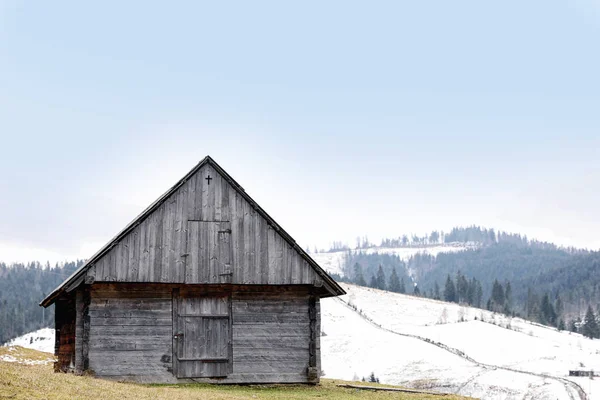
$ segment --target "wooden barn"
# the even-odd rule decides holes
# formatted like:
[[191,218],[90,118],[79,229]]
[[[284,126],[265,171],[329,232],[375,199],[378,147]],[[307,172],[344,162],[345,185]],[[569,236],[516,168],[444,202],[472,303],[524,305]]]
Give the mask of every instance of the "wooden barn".
[[320,374],[320,298],[342,295],[344,291],[212,158],[206,157],[41,302],[43,308],[55,304],[56,356],[55,371],[88,373],[105,378],[143,382],[184,382],[199,381],[225,383],[318,383]]

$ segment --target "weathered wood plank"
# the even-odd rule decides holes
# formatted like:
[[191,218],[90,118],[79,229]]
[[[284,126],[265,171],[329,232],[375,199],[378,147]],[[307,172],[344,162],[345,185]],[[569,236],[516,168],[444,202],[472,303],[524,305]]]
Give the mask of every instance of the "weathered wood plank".
[[233,274],[232,278],[232,282],[244,282],[243,265],[240,259],[242,259],[243,243],[241,233],[243,229],[243,218],[239,218],[241,212],[240,208],[241,202],[239,194],[230,186],[230,214],[232,234],[231,236],[232,252],[232,270]]
[[269,281],[269,262],[268,231],[268,225],[266,220],[257,214],[258,227],[257,232],[258,232],[257,241],[257,252],[256,261],[255,261],[258,265],[258,271],[259,275],[256,283],[267,284]]
[[417,394],[423,394],[433,396],[447,396],[451,394],[445,393],[424,391],[411,389],[399,388],[380,387],[359,385],[343,384],[336,385],[339,387],[357,390],[385,391],[392,392],[399,392]]
[[243,363],[266,362],[270,361],[277,362],[294,362],[301,363],[306,366],[308,366],[309,360],[309,354],[308,349],[279,351],[276,349],[265,349],[258,353],[255,349],[248,351],[242,349],[234,352],[233,359],[234,363]]
[[288,299],[284,297],[280,299],[266,298],[261,295],[252,300],[235,300],[233,305],[235,313],[280,313],[308,313],[308,297]]
[[166,307],[160,310],[156,310],[148,309],[150,310],[130,309],[117,309],[119,308],[111,309],[104,308],[102,309],[90,309],[89,314],[91,318],[125,318],[129,319],[134,318],[158,318],[162,319],[171,317],[171,309]]
[[306,377],[307,362],[302,362],[292,363],[288,361],[250,361],[246,362],[234,362],[234,373],[269,373],[282,374],[291,373],[304,374]]
[[[138,326],[172,326],[172,321],[170,313],[169,313],[168,317],[159,318],[155,317],[139,317],[135,316],[127,317],[102,317],[95,315],[91,323],[93,327],[94,326],[117,326],[121,325]],[[131,313],[134,315],[136,313]]]
[[138,279],[138,275],[140,259],[140,230],[139,226],[133,230],[133,232],[128,235],[130,249],[128,259],[128,263],[127,280],[131,282],[136,282]]
[[185,282],[185,257],[182,257],[186,250],[187,242],[187,218],[185,218],[185,202],[187,193],[184,185],[177,194],[177,207],[175,217],[175,224],[174,222],[175,229],[173,237],[174,244],[173,247],[174,250],[172,255],[175,269],[172,276],[173,276],[172,282]]
[[153,243],[151,257],[152,260],[151,267],[153,271],[151,282],[163,282],[162,278],[163,260],[162,252],[163,250],[163,215],[168,203],[164,203],[154,214],[154,228],[152,241]]
[[91,325],[90,328],[91,335],[95,337],[100,336],[128,336],[132,337],[136,336],[140,337],[140,340],[147,336],[167,336],[171,335],[172,330],[171,326],[135,326],[123,325],[103,326]]
[[164,208],[161,219],[161,228],[158,233],[161,235],[161,246],[160,269],[160,276],[159,281],[166,283],[173,281],[172,274],[174,267],[171,263],[173,259],[172,255],[173,249],[173,237],[174,229],[173,225],[175,220],[176,198],[174,197],[165,202],[163,206]]
[[90,343],[90,351],[102,351],[106,350],[125,351],[137,350],[148,351],[165,348],[170,348],[171,344],[171,337],[163,336],[157,336],[145,337],[143,341],[131,341],[128,337],[118,336],[114,337],[99,337]]
[[171,354],[163,354],[171,351],[170,345],[166,345],[161,348],[157,349],[123,351],[119,350],[97,349],[90,350],[90,357],[96,360],[119,361],[127,360],[131,362],[135,360],[140,361],[151,360],[156,361],[160,361],[164,363],[169,363],[171,362],[166,360],[171,358]]
[[183,330],[180,324],[178,316],[181,308],[180,288],[175,288],[172,293],[172,321],[173,325],[172,330],[172,359],[173,373],[176,377],[180,368],[178,360],[177,359],[181,352],[180,344],[181,338],[180,334]]
[[243,231],[239,233],[243,238],[244,247],[242,248],[243,256],[241,257],[242,267],[244,274],[244,281],[240,283],[249,284],[254,284],[254,272],[255,270],[253,261],[254,239],[253,231],[254,227],[254,221],[252,217],[250,205],[246,202],[243,202],[241,206],[243,213]]
[[234,325],[247,324],[260,324],[273,323],[277,324],[300,323],[309,324],[309,318],[307,314],[238,314],[234,313],[233,317],[233,321]]
[[321,331],[321,314],[320,301],[319,297],[315,297],[315,303],[316,319],[315,323],[316,337],[315,343],[316,347],[316,360],[317,378],[320,378],[322,372],[321,367],[321,345],[320,340],[322,332]]
[[236,351],[241,348],[252,349],[269,349],[273,348],[275,343],[277,348],[282,349],[290,348],[294,349],[298,348],[307,349],[310,341],[308,335],[289,337],[274,336],[270,337],[259,337],[238,335],[235,338]]
[[139,264],[138,275],[136,281],[141,282],[149,282],[149,267],[150,263],[149,248],[149,235],[150,237],[149,229],[149,225],[145,219],[140,225],[140,229],[139,236],[140,234],[139,255]]
[[101,302],[96,301],[90,304],[90,310],[104,310],[106,309],[113,310],[171,310],[171,303],[167,302],[163,299],[157,299],[149,298],[141,300],[129,299],[108,299]]
[[92,288],[92,292],[94,297],[94,302],[98,302],[106,300],[115,300],[120,299],[125,301],[128,300],[162,299],[166,299],[170,298],[170,288],[160,288],[153,290],[141,289],[136,289],[132,286],[126,285],[122,285],[117,284],[116,288],[120,288],[117,290],[107,287],[101,288]]
[[132,360],[124,359],[115,360],[103,359],[97,360],[93,358],[91,361],[90,367],[93,371],[95,375],[100,377],[109,376],[136,375],[154,374],[158,372],[166,372],[170,373],[171,367],[171,363],[158,362],[148,359],[136,359]]
[[[202,220],[207,221],[215,221],[215,192],[216,180],[215,178],[216,174],[213,168],[209,166],[205,166],[203,169],[202,174],[198,174],[198,176],[202,181]],[[212,178],[209,182],[207,179],[208,177]]]
[[198,174],[192,177],[186,182],[187,196],[185,204],[185,217],[184,221],[191,220],[200,220],[201,218],[200,211],[201,213],[201,207],[196,206],[197,197],[199,193],[196,188],[197,178]]

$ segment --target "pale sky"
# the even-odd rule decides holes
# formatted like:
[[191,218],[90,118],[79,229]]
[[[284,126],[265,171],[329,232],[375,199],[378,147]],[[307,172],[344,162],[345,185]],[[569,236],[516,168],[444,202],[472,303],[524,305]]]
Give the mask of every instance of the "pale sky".
[[371,240],[474,224],[521,233],[566,245],[600,249],[600,3],[596,0],[495,1],[245,2],[27,2],[0,0],[0,261],[86,259],[205,156],[211,155],[304,247],[326,247],[334,240],[355,244],[355,237],[367,235]]

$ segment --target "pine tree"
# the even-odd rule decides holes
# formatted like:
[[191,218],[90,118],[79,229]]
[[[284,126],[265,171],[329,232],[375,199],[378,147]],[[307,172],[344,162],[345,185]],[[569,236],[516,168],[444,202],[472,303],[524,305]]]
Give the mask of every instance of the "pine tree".
[[359,263],[355,263],[354,268],[354,281],[357,285],[362,286],[367,286],[362,270],[362,268]]
[[376,275],[372,275],[368,286],[372,288],[377,288],[377,280],[375,276]]
[[556,319],[557,317],[553,307],[550,301],[547,292],[543,297],[540,307],[541,315],[541,323],[547,325],[556,326]]
[[436,300],[440,300],[441,298],[439,285],[438,284],[436,280],[434,287],[433,296],[433,298]]
[[562,300],[559,294],[557,294],[554,307],[555,312],[557,316],[557,318],[561,318],[564,312],[564,305]]
[[400,290],[400,281],[396,272],[396,268],[393,268],[390,276],[389,283],[388,287],[390,291],[395,292],[399,292]]
[[386,288],[386,277],[381,265],[380,264],[377,272],[376,283],[378,289],[385,290]]
[[540,309],[539,298],[535,292],[530,288],[528,288],[527,301],[527,318],[533,321],[541,322],[541,314]]
[[413,294],[415,296],[420,296],[420,290],[417,284],[416,283],[414,287]]
[[466,301],[467,300],[468,292],[468,282],[463,274],[462,275],[460,271],[457,272],[456,281],[456,300],[458,303],[462,303]]
[[479,308],[480,308],[482,303],[483,297],[483,290],[480,282],[478,281],[476,281],[476,289],[475,294],[474,305]]
[[588,306],[581,332],[585,336],[591,338],[596,338],[600,337],[600,331],[596,317],[591,306]]
[[511,285],[509,281],[506,281],[505,285],[504,296],[504,311],[503,309],[504,314],[509,315],[511,314],[512,310],[512,289]]
[[577,322],[575,320],[571,320],[569,324],[569,331],[574,332],[572,333],[577,333],[578,331],[577,326]]
[[403,278],[401,278],[400,283],[399,293],[403,294],[406,293],[405,283]]
[[501,284],[495,279],[492,288],[492,293],[490,299],[488,309],[489,309],[495,312],[499,312],[503,311],[504,307],[505,299],[504,291]]
[[455,286],[450,276],[448,274],[447,278],[444,291],[444,300],[448,302],[456,302],[456,291]]
[[469,305],[473,305],[475,301],[476,289],[476,282],[475,278],[472,278],[468,283],[467,294],[466,301]]

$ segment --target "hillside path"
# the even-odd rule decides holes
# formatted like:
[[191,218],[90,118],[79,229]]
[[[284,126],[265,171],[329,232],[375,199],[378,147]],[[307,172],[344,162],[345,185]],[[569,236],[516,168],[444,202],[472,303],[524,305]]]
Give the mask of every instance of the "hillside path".
[[[413,334],[399,332],[383,327],[363,313],[358,311],[343,300],[336,297],[335,300],[340,302],[346,307],[351,310],[364,320],[373,326],[384,331],[401,336],[408,337],[423,341],[447,351],[488,370],[503,370],[515,373],[523,374],[557,381],[565,387],[565,389],[571,400],[589,400],[588,396],[581,386],[577,383],[561,377],[527,371],[520,370],[513,368],[483,363],[476,360],[461,350],[447,345],[443,343],[432,340],[428,338]],[[463,388],[466,384],[458,390]]]

